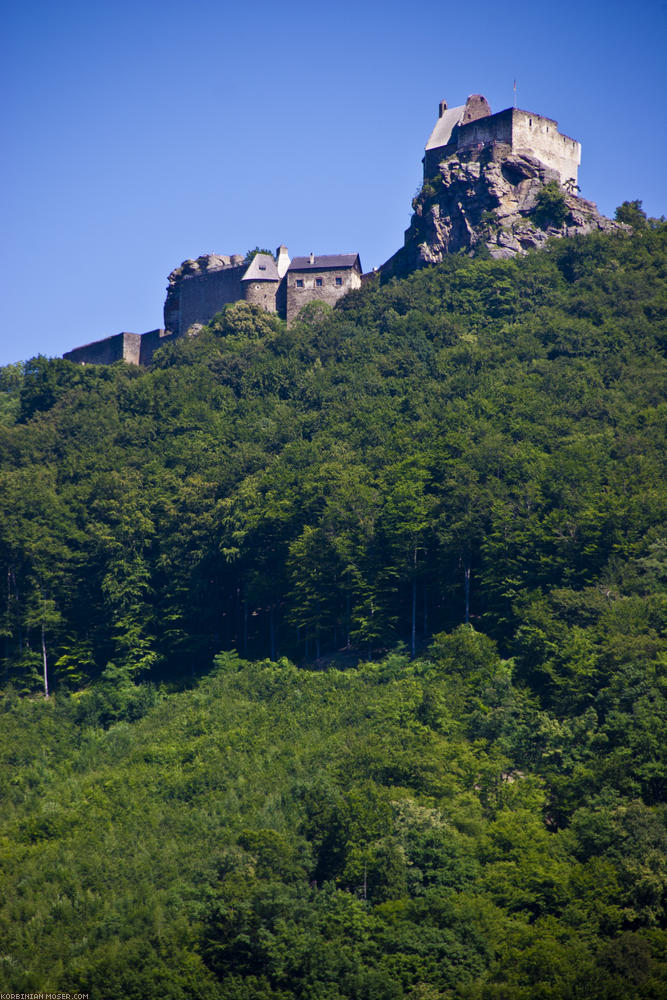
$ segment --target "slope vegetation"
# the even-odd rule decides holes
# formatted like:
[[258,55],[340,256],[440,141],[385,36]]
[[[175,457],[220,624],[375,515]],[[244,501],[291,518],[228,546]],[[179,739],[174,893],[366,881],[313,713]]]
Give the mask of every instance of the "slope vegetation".
[[451,260],[403,281],[367,285],[330,311],[312,307],[292,328],[244,304],[227,307],[199,337],[166,346],[149,372],[119,366],[92,368],[43,358],[0,372],[0,562],[2,633],[0,876],[0,986],[4,991],[88,991],[95,1000],[204,1000],[660,1000],[665,978],[664,670],[665,650],[664,330],[667,228],[647,226],[633,236],[614,234],[568,240],[518,261]]

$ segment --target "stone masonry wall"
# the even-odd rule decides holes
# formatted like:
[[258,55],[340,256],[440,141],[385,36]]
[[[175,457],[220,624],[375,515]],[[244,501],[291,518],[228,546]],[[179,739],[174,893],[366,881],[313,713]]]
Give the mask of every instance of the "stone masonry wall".
[[205,324],[226,304],[238,301],[243,297],[241,279],[245,269],[245,265],[239,265],[204,271],[201,275],[195,275],[181,279],[170,286],[165,304],[164,317],[165,328],[172,333],[183,336],[193,324]]
[[279,285],[279,281],[255,281],[250,280],[241,282],[244,300],[250,304],[256,305],[268,312],[275,313],[277,310],[277,303],[276,298]]
[[80,364],[112,364],[121,360],[138,365],[140,361],[141,343],[141,335],[125,332],[74,349],[64,354],[62,358]]
[[[286,296],[286,318],[289,325],[296,317],[303,306],[312,301],[323,301],[332,306],[346,293],[361,286],[361,277],[358,271],[348,268],[317,271],[288,271],[286,278],[287,283]],[[303,282],[302,286],[298,286],[297,282]],[[338,278],[341,284],[336,284]]]
[[494,143],[506,144],[516,151],[527,152],[558,172],[562,184],[570,178],[576,183],[581,154],[580,143],[559,133],[557,121],[517,109],[510,108],[496,114],[461,125],[455,130],[452,141],[448,146],[426,151],[424,161],[424,178],[428,179],[437,175],[439,163],[456,152]]
[[581,154],[581,146],[577,141],[559,133],[557,122],[519,110],[513,111],[512,142],[513,150],[530,151],[540,160],[558,171],[562,185],[571,177],[576,185]]
[[143,367],[151,364],[155,351],[165,344],[177,339],[177,336],[163,329],[157,329],[143,334],[141,338],[139,362]]
[[428,179],[437,175],[440,163],[449,156],[454,155],[459,149],[472,148],[493,143],[502,143],[511,147],[512,141],[512,108],[507,110],[460,126],[454,131],[453,140],[448,146],[434,149],[426,150],[424,161],[424,178]]

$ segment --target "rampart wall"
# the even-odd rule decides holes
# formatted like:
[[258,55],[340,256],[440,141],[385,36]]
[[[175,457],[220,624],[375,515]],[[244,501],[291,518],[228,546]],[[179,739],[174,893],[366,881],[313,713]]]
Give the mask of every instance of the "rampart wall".
[[245,265],[206,270],[201,274],[183,278],[169,288],[164,310],[164,327],[171,333],[184,335],[193,324],[205,324],[226,304],[238,301],[243,298],[241,281]]
[[142,365],[150,364],[157,349],[176,337],[164,329],[157,329],[143,334],[124,332],[77,348],[64,354],[63,358],[78,364],[112,364],[122,360],[129,364]]
[[152,361],[154,353],[165,344],[177,339],[176,335],[164,329],[160,328],[143,334],[141,337],[139,363],[143,366],[149,365]]
[[83,364],[112,364],[121,360],[134,364],[140,364],[141,346],[142,335],[133,333],[124,332],[96,342],[76,348],[64,354],[64,359]]

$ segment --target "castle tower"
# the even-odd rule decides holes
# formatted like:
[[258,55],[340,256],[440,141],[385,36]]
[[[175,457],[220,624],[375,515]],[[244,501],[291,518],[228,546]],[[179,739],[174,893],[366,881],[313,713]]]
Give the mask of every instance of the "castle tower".
[[250,304],[259,306],[268,312],[276,313],[277,309],[276,297],[281,280],[281,276],[276,263],[270,254],[257,253],[252,259],[241,280],[242,298]]
[[439,164],[449,156],[467,149],[480,148],[494,143],[509,147],[514,152],[530,154],[555,171],[561,184],[576,187],[578,168],[581,156],[581,146],[576,140],[560,133],[556,121],[534,113],[511,107],[493,115],[485,98],[480,94],[468,96],[465,106],[449,108],[444,100],[440,102],[438,119],[425,147],[424,166],[424,180],[430,179],[437,174]]

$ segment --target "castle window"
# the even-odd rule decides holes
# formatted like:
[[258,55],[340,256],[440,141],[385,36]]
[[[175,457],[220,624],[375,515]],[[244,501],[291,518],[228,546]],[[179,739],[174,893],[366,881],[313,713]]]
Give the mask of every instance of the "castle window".
[[336,286],[342,286],[342,279],[341,277],[337,277],[336,276],[335,281]]
[[323,282],[322,278],[316,278],[315,281],[316,286],[318,287],[322,287],[323,283]]
[[304,287],[304,283],[302,279],[296,279],[296,287],[298,288],[302,288]]

